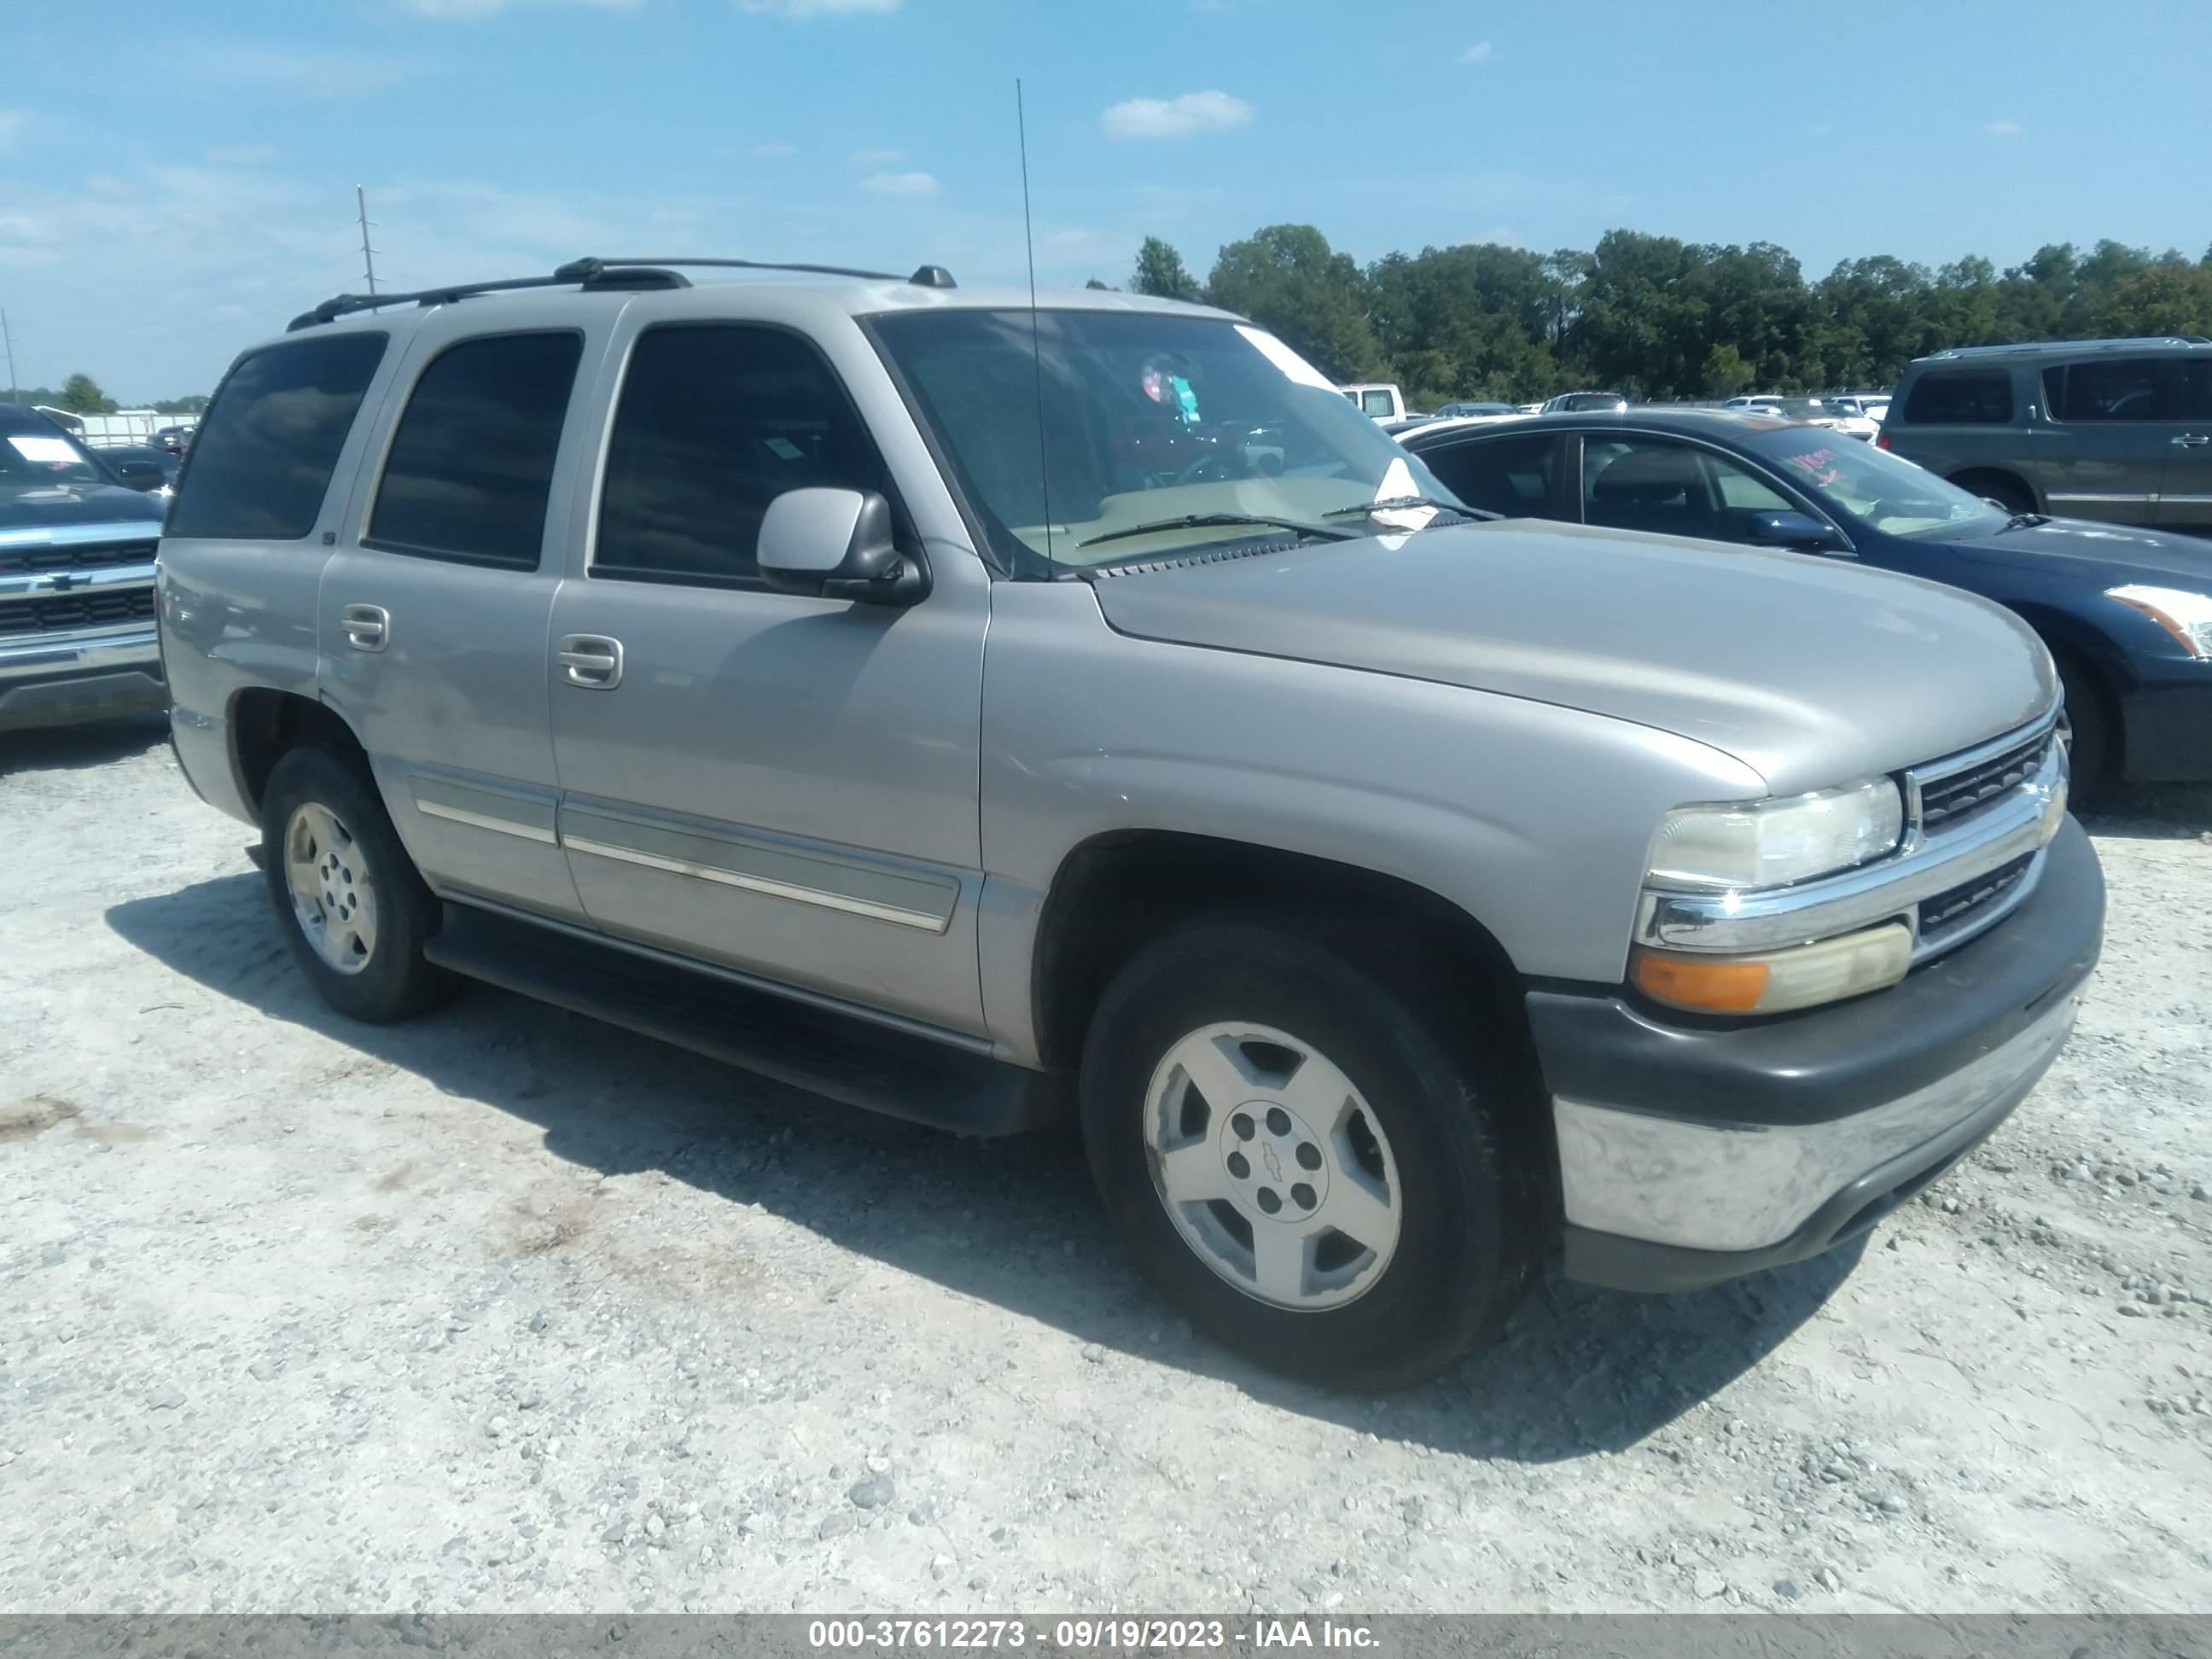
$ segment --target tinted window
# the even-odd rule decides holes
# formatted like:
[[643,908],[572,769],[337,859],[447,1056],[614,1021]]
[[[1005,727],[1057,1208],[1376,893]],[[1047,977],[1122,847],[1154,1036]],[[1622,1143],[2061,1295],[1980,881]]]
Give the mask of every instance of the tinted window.
[[1907,424],[2008,424],[2014,416],[2009,371],[1998,369],[1939,372],[1924,374],[1913,387],[1903,412]]
[[167,514],[167,536],[253,539],[297,539],[313,530],[343,445],[388,342],[382,332],[360,332],[280,343],[251,354],[235,364],[199,423],[178,495]]
[[505,336],[464,342],[445,349],[420,376],[394,435],[369,523],[368,543],[384,550],[523,569],[538,566],[557,447],[581,350],[580,336],[565,332]]
[[708,581],[755,579],[758,529],[770,501],[789,489],[833,487],[889,493],[884,466],[871,438],[830,370],[804,341],[780,331],[746,325],[663,326],[643,333],[633,350],[609,444],[593,569],[596,573]]
[[1592,440],[1585,441],[1583,470],[1585,522],[1595,526],[1736,542],[1749,541],[1752,521],[1767,513],[1793,509],[1796,505],[1744,467],[1723,457],[1665,440]]
[[1425,449],[1421,454],[1432,473],[1462,501],[1473,507],[1515,517],[1556,517],[1553,489],[1560,444],[1552,434],[1536,434],[1486,442],[1471,443]]
[[2193,422],[2212,421],[2212,360],[2193,359],[2182,362],[2176,418]]
[[2044,375],[2045,397],[2051,418],[2065,422],[2144,421],[2159,417],[2162,360],[2156,358],[2118,358],[2081,362],[2047,369]]

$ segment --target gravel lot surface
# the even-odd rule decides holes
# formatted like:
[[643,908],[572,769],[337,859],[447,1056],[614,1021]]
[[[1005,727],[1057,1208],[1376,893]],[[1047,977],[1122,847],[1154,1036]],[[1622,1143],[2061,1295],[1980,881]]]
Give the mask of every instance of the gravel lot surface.
[[349,1027],[314,1001],[283,949],[236,824],[195,800],[155,726],[0,738],[0,1610],[1556,1609],[2212,1611],[2212,791],[2147,793],[2091,821],[2112,890],[2106,955],[2073,1044],[2028,1104],[1970,1163],[1852,1252],[1699,1295],[1645,1300],[1547,1281],[1496,1349],[1435,1386],[1379,1401],[1322,1396],[1243,1369],[1180,1329],[1121,1263],[1068,1143],[971,1144],[846,1111],[563,1012],[483,988],[412,1026]]

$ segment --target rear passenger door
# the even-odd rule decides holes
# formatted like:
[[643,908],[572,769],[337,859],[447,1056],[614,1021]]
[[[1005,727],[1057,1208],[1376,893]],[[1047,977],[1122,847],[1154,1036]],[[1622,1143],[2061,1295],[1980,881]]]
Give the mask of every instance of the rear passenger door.
[[769,503],[789,489],[830,487],[881,492],[890,501],[901,550],[922,555],[909,505],[945,487],[915,441],[895,477],[854,398],[868,398],[889,432],[907,417],[880,361],[843,317],[830,337],[766,322],[661,320],[616,344],[611,405],[592,422],[608,434],[584,540],[583,576],[564,585],[555,605],[552,721],[562,786],[560,830],[580,897],[595,924],[627,939],[940,1027],[981,1031],[975,908],[981,885],[977,783],[983,644],[990,599],[988,573],[969,548],[931,545],[932,592],[908,609],[771,592],[758,577],[756,543]]
[[[362,739],[402,842],[434,888],[460,896],[486,897],[556,917],[580,918],[582,911],[556,839],[557,783],[547,714],[549,620],[562,569],[544,554],[565,533],[565,496],[550,487],[581,441],[565,418],[592,343],[568,311],[559,325],[529,326],[518,319],[487,332],[481,306],[464,301],[428,319],[416,334],[386,405],[386,441],[365,457],[337,550],[323,573],[319,625],[325,695]],[[510,319],[530,301],[493,301]]]
[[1567,439],[1556,432],[1487,438],[1477,436],[1419,449],[1419,457],[1438,479],[1468,506],[1515,518],[1541,518],[1572,521],[1577,515],[1571,494],[1563,487]]
[[2168,370],[2175,428],[2166,434],[2167,456],[2161,478],[2158,523],[2201,534],[2212,532],[2212,356],[2169,360]]
[[2121,356],[2094,358],[2046,368],[2041,374],[2045,427],[2035,448],[2046,503],[2059,515],[2141,525],[2154,521],[2168,458],[2179,453],[2172,441],[2185,429],[2174,417],[2167,373],[2172,361],[2155,356]]

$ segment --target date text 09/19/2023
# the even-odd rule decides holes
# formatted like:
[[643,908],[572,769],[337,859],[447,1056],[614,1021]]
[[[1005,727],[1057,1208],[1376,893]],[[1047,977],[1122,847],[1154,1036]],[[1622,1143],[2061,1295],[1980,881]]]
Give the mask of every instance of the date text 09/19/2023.
[[811,1620],[807,1631],[810,1646],[825,1650],[1018,1650],[1030,1647],[1069,1651],[1330,1649],[1372,1650],[1377,1644],[1375,1633],[1365,1626],[1328,1620],[1285,1619],[1158,1619],[1129,1616],[1045,1620],[978,1617],[945,1619],[882,1618]]

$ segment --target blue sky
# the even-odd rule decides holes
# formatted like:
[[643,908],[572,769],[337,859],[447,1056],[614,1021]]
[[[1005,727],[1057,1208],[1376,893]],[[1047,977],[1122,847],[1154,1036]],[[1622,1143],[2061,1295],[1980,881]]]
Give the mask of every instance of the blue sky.
[[1310,221],[1358,258],[1470,240],[1585,247],[1614,225],[1705,240],[1781,242],[1817,275],[1844,256],[1882,251],[1936,264],[1974,252],[2013,263],[2045,240],[2116,239],[2201,253],[2212,240],[2212,6],[2189,0],[1586,0],[1560,7],[1483,0],[236,0],[96,7],[0,3],[0,287],[23,380],[50,385],[82,368],[126,400],[208,390],[233,353],[321,296],[361,286],[352,186],[368,187],[380,279],[404,286],[538,270],[576,254],[727,253],[903,268],[932,259],[969,281],[1020,276],[1023,246],[1012,81],[1025,83],[1040,280],[1122,282],[1143,234],[1165,235],[1202,276],[1219,245],[1270,222]]

